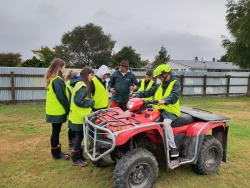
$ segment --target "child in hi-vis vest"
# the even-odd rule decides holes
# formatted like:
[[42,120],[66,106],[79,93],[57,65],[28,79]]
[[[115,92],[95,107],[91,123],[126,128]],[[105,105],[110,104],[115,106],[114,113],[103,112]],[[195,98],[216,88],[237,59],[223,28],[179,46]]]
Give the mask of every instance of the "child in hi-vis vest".
[[46,73],[45,74],[45,79],[47,91],[46,100],[46,122],[51,123],[52,123],[52,132],[50,141],[51,145],[51,152],[54,160],[55,159],[67,159],[69,158],[69,154],[61,152],[61,145],[59,141],[59,137],[61,129],[63,123],[67,121],[67,116],[69,112],[69,102],[66,95],[66,87],[64,82],[63,75],[65,68],[66,63],[62,60],[57,58],[52,61]]
[[83,138],[83,130],[84,116],[90,114],[95,103],[96,102],[89,97],[91,97],[90,88],[89,84],[94,76],[94,72],[91,68],[87,67],[83,68],[80,74],[81,78],[75,80],[71,79],[70,85],[73,87],[71,99],[70,110],[68,124],[68,128],[75,132],[75,137],[73,150],[71,151],[72,161],[72,165],[76,166],[80,166],[83,167],[87,165],[86,159],[83,155],[83,149],[81,145]]

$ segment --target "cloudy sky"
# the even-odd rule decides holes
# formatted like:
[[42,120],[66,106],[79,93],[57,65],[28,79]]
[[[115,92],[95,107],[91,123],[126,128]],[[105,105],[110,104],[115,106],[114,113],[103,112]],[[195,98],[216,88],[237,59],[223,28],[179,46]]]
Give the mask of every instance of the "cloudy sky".
[[167,49],[172,59],[179,60],[193,60],[195,56],[207,61],[213,58],[220,59],[221,55],[224,55],[225,51],[221,46],[221,35],[229,36],[225,21],[226,9],[226,0],[125,0],[0,0],[0,53],[7,52],[21,53],[23,61],[33,57],[32,50],[38,49],[42,46],[47,46],[51,48],[61,43],[61,38],[64,33],[72,30],[77,26],[83,26],[90,22],[102,26],[104,32],[111,34],[113,40],[117,41],[114,50],[116,53],[124,46],[130,46],[140,54],[142,59],[149,59],[151,62],[157,54],[162,45]]

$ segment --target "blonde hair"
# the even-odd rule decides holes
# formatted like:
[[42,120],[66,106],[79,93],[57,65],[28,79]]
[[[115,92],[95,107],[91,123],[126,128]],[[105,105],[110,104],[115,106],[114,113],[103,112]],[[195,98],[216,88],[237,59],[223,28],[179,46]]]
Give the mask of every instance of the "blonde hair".
[[71,69],[69,70],[68,71],[68,72],[66,76],[65,77],[65,81],[66,81],[70,80],[73,76],[74,75],[80,74],[79,73],[79,71]]
[[62,60],[58,58],[57,58],[55,59],[51,62],[49,67],[45,74],[44,79],[45,77],[46,88],[48,88],[48,86],[51,80],[58,75],[62,76],[62,72],[60,72],[60,68],[61,68],[67,64]]

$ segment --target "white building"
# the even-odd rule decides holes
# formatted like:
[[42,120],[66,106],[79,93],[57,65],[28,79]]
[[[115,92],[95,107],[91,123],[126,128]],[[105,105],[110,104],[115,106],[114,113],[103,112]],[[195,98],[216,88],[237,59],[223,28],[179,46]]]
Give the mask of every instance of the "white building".
[[208,61],[203,61],[185,60],[170,60],[168,63],[171,67],[173,71],[178,72],[176,71],[187,72],[234,72],[245,71],[238,66],[232,64],[234,63],[230,62],[226,62]]

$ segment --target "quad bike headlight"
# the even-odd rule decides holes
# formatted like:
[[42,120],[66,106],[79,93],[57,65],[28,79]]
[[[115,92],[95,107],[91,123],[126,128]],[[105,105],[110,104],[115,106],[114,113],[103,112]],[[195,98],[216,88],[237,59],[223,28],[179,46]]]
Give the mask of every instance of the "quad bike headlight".
[[134,104],[134,102],[129,101],[127,104],[127,108],[131,110]]

